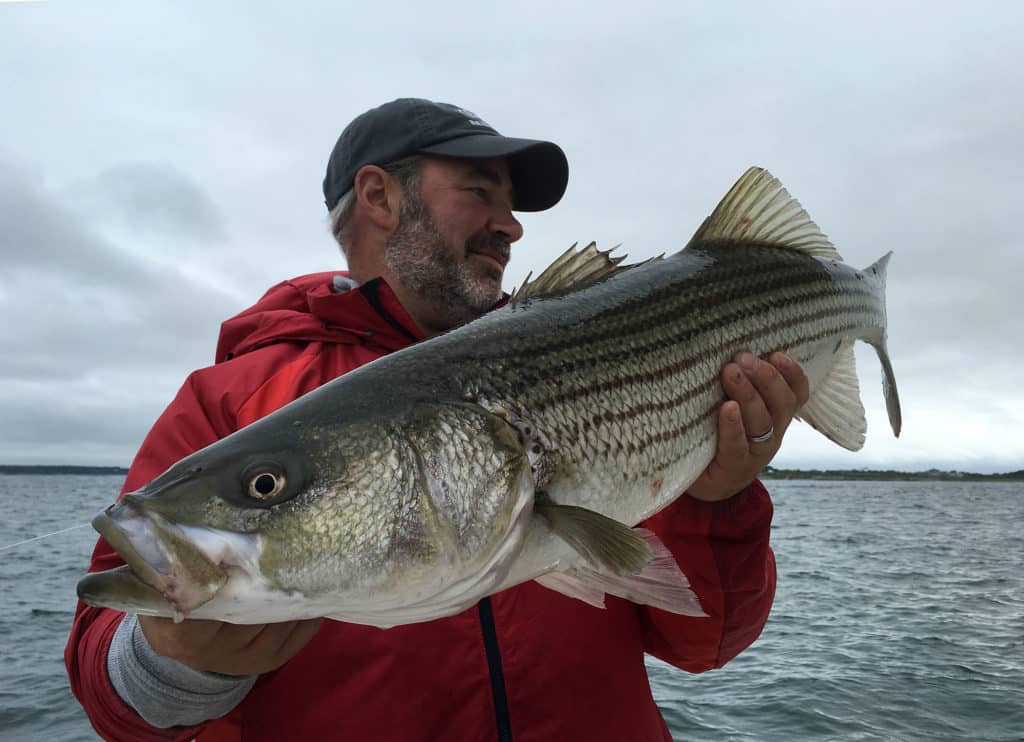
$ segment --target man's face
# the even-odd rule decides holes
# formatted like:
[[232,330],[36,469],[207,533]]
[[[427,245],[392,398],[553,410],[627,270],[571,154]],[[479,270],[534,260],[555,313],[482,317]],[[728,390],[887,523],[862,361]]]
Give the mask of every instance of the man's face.
[[387,268],[408,288],[443,312],[455,326],[484,314],[501,298],[503,273],[510,254],[510,244],[522,237],[523,229],[511,212],[512,194],[506,161],[502,158],[474,160],[443,158],[425,158],[420,170],[418,191],[415,182],[403,195],[399,222],[386,247],[384,259]]

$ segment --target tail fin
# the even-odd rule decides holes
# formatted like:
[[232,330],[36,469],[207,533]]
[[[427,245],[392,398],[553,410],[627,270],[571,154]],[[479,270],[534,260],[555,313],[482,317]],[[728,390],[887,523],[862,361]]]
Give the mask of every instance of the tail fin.
[[[810,399],[798,412],[797,416],[839,445],[851,451],[860,450],[864,443],[867,426],[863,406],[860,399],[858,378],[856,373],[853,338],[844,338],[834,351],[831,367]],[[867,278],[876,288],[883,315],[882,327],[869,336],[860,336],[876,350],[883,370],[883,390],[890,423],[897,438],[901,428],[901,411],[893,371],[886,346],[885,311],[885,286],[886,270],[891,252],[863,271]]]
[[[888,415],[891,427],[896,437],[900,435],[902,424],[902,417],[900,403],[894,374],[887,348],[887,333],[884,327],[879,340],[867,340],[875,349],[882,367],[883,375],[883,391]],[[885,305],[885,292],[887,267],[893,252],[889,252],[863,271],[872,275],[877,279],[881,298],[881,303],[884,310]]]

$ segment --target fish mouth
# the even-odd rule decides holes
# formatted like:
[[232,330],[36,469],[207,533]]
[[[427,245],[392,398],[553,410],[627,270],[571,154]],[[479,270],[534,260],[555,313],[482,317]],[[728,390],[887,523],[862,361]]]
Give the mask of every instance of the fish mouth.
[[92,525],[126,562],[127,567],[89,575],[79,583],[79,595],[86,603],[117,607],[139,603],[150,609],[138,612],[154,612],[152,604],[158,595],[166,604],[166,613],[179,620],[214,597],[229,577],[225,567],[194,542],[188,528],[169,522],[157,513],[124,502],[111,506],[93,518]]

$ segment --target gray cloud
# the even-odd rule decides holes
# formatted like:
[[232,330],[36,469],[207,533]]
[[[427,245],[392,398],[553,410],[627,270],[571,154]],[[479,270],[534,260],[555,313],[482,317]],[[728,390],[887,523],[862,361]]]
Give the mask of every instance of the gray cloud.
[[[13,351],[0,354],[0,391],[5,459],[88,462],[85,455],[106,463],[122,463],[190,369],[211,363],[218,322],[242,307],[230,294],[191,279],[173,265],[162,265],[147,258],[146,253],[112,244],[91,222],[69,207],[66,197],[51,191],[19,167],[7,161],[0,166],[0,246],[6,266],[0,309],[5,321],[0,332],[2,346]],[[210,223],[199,221],[193,236],[207,236]],[[137,230],[144,237],[152,232],[150,222]]]
[[342,264],[326,230],[320,183],[326,158],[341,127],[356,113],[398,95],[421,95],[463,104],[511,135],[546,137],[563,144],[571,161],[570,188],[558,209],[524,217],[527,237],[515,247],[507,283],[514,284],[575,241],[620,242],[635,259],[679,249],[748,164],[766,165],[798,197],[852,265],[866,265],[893,249],[889,275],[890,345],[905,404],[906,434],[894,443],[885,429],[874,358],[864,355],[860,366],[871,431],[865,452],[848,456],[813,433],[793,433],[780,460],[791,465],[835,460],[849,466],[946,462],[1003,468],[1023,459],[1024,395],[1012,384],[1024,359],[1017,281],[1024,274],[1019,227],[1024,73],[1024,8],[1001,2],[807,5],[798,1],[724,8],[665,2],[633,3],[628,12],[590,3],[495,6],[456,2],[406,8],[320,3],[296,8],[188,2],[111,6],[82,3],[0,4],[0,81],[8,114],[0,122],[0,252],[4,259],[0,371],[0,460],[124,462],[188,371],[211,360],[218,324],[285,277]]
[[225,239],[225,230],[221,214],[209,196],[186,175],[172,166],[164,163],[123,163],[101,172],[93,181],[86,181],[71,189],[79,202],[78,207],[105,221],[115,220],[142,235],[149,233],[163,234],[189,243],[200,241],[206,249]]

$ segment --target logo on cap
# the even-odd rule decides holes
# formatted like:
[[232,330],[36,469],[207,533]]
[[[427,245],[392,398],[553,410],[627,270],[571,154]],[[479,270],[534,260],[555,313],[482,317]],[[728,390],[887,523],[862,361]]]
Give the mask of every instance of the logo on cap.
[[439,103],[439,105],[459,114],[467,119],[469,124],[475,126],[485,127],[489,129],[494,129],[491,126],[474,113],[463,108],[451,104],[443,103]]

